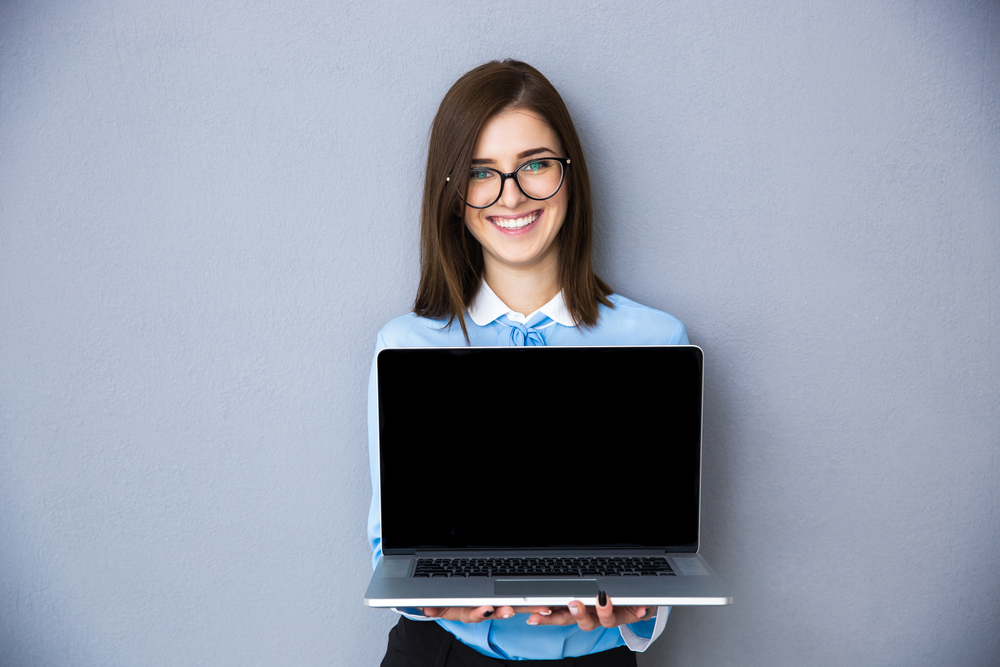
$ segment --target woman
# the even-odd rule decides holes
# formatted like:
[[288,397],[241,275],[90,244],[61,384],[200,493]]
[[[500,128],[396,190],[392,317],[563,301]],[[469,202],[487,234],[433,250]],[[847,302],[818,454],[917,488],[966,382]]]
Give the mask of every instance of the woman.
[[[461,77],[445,95],[432,126],[422,207],[421,276],[413,312],[391,321],[378,335],[377,348],[414,346],[687,344],[684,325],[674,317],[614,294],[592,269],[592,211],[586,162],[568,111],[556,90],[538,71],[522,62],[509,60],[484,64]],[[576,658],[575,665],[635,665],[633,650],[642,651],[661,632],[670,608],[617,607],[602,593],[595,608],[576,601],[563,608],[531,607],[426,608],[406,610],[391,635],[383,666],[452,664],[495,665],[497,659],[557,661]],[[375,425],[374,381],[370,382],[369,425],[373,493],[368,532],[376,564],[381,556]],[[576,489],[582,507],[601,507],[599,490]],[[594,521],[613,520],[613,516],[595,512]]]

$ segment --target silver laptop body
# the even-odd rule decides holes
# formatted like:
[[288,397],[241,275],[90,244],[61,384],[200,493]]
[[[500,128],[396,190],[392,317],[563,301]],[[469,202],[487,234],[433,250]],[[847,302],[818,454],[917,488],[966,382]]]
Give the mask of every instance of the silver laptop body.
[[609,347],[389,348],[380,351],[376,360],[380,496],[383,555],[365,595],[365,605],[377,607],[564,605],[574,599],[592,605],[602,590],[618,605],[730,605],[731,593],[698,552],[700,541],[703,352],[697,346],[621,346]]

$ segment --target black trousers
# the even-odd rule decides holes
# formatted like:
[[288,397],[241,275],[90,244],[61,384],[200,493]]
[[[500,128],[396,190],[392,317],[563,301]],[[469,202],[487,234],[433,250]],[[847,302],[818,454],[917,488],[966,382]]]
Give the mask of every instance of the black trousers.
[[487,657],[465,645],[433,621],[413,621],[401,616],[398,624],[390,631],[386,654],[380,667],[504,667],[508,666],[529,667],[637,667],[635,655],[625,646],[592,655],[558,660],[528,660],[508,661]]

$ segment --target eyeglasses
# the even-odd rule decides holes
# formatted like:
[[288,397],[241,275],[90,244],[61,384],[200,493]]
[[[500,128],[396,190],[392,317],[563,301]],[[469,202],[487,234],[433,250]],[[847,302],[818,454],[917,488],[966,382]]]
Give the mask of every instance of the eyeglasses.
[[512,173],[504,173],[493,168],[477,167],[470,169],[466,193],[463,198],[468,206],[478,209],[488,208],[497,202],[502,194],[505,181],[511,177],[522,193],[529,198],[538,201],[549,199],[557,194],[563,183],[566,167],[572,161],[567,158],[545,157],[530,160],[519,166]]

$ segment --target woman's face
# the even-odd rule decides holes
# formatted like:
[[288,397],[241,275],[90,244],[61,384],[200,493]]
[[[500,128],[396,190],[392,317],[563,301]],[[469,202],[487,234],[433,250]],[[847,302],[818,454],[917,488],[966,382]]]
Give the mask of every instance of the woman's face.
[[[556,238],[565,218],[568,201],[568,184],[564,181],[557,194],[543,201],[533,200],[524,195],[511,177],[504,181],[501,197],[487,209],[476,209],[465,205],[465,225],[483,247],[485,268],[487,276],[498,270],[558,271],[558,246]],[[476,141],[471,168],[488,167],[510,174],[533,158],[552,157],[566,157],[563,148],[551,126],[531,110],[513,109],[498,114],[484,125]]]

